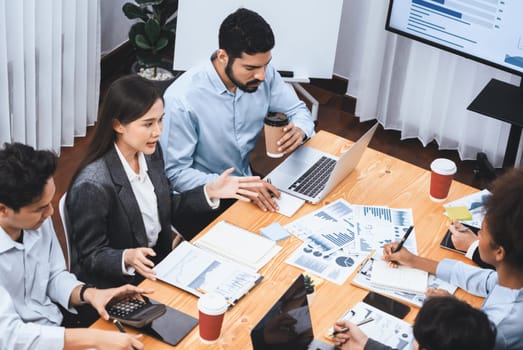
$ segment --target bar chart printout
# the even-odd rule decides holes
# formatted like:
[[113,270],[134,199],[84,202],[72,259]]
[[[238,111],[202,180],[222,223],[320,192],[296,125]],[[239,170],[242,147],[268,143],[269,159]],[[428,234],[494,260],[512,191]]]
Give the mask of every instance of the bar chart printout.
[[523,12],[523,1],[519,0],[395,0],[389,24],[393,28],[432,43],[483,59],[511,69],[523,72],[523,21],[521,20]]

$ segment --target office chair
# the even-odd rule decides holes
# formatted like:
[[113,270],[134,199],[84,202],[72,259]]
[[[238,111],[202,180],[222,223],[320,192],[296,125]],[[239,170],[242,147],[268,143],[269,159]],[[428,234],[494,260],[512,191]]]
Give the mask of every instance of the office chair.
[[476,162],[477,162],[474,171],[476,178],[483,178],[490,182],[496,178],[497,176],[501,174],[503,169],[497,169],[492,165],[488,159],[486,154],[482,152],[477,153]]
[[70,245],[68,237],[68,228],[69,224],[68,217],[66,210],[65,203],[67,192],[66,192],[60,197],[58,208],[59,206],[59,212],[62,223],[64,234],[65,244],[66,242],[67,258],[66,262],[67,270],[70,271],[71,269],[71,265],[70,261],[71,257]]

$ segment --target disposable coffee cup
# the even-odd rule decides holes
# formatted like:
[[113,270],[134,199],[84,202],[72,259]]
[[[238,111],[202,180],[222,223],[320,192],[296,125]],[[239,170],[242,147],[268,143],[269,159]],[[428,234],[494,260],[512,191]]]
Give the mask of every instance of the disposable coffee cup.
[[457,170],[456,164],[452,161],[448,159],[443,158],[439,158],[434,160],[431,164],[430,200],[437,202],[442,202],[446,200],[449,192],[453,177]]
[[227,310],[228,305],[226,299],[221,295],[214,293],[204,294],[198,301],[199,317],[199,328],[200,340],[204,343],[214,343],[219,338],[225,311]]
[[283,152],[279,152],[277,142],[282,137],[284,133],[283,128],[289,124],[289,120],[287,116],[283,113],[279,112],[269,112],[264,119],[264,127],[266,147],[266,152],[267,156],[274,158],[281,158],[284,154]]

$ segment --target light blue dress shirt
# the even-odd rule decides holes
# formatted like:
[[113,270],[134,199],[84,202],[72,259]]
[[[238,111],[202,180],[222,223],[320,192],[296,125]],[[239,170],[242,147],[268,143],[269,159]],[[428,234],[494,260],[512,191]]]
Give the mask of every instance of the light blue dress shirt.
[[167,89],[164,96],[165,105],[164,129],[160,140],[164,153],[166,173],[172,184],[174,190],[181,192],[212,181],[225,170],[231,167],[235,168],[234,175],[243,176],[252,174],[249,164],[249,155],[254,148],[263,126],[263,120],[267,112],[282,112],[288,115],[290,120],[310,137],[314,131],[314,125],[311,114],[304,103],[297,96],[291,86],[283,81],[281,77],[271,65],[266,66],[265,79],[254,93],[246,93],[237,88],[235,94],[228,90],[209,59],[206,64],[193,68],[186,72]]
[[73,288],[81,284],[74,275],[66,271],[65,260],[54,230],[50,217],[36,231],[24,230],[23,243],[14,242],[0,226],[0,349],[64,349],[64,328],[60,327],[63,318],[61,312],[54,302],[75,313],[68,305]]
[[466,264],[455,260],[445,259],[438,264],[436,276],[463,289],[472,294],[486,298],[481,309],[497,327],[496,345],[495,349],[523,349],[523,289],[516,290],[507,288],[499,285],[497,272],[489,269],[484,269]]

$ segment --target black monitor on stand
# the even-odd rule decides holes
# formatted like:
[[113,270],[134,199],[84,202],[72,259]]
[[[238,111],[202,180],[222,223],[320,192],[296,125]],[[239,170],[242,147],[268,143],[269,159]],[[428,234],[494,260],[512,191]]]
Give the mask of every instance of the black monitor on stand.
[[[510,123],[511,125],[510,131],[503,163],[503,168],[508,167],[513,167],[515,163],[523,126],[523,77],[519,87],[511,84],[494,79],[491,80],[472,102],[467,109],[490,117]],[[487,158],[483,159],[488,162]]]

